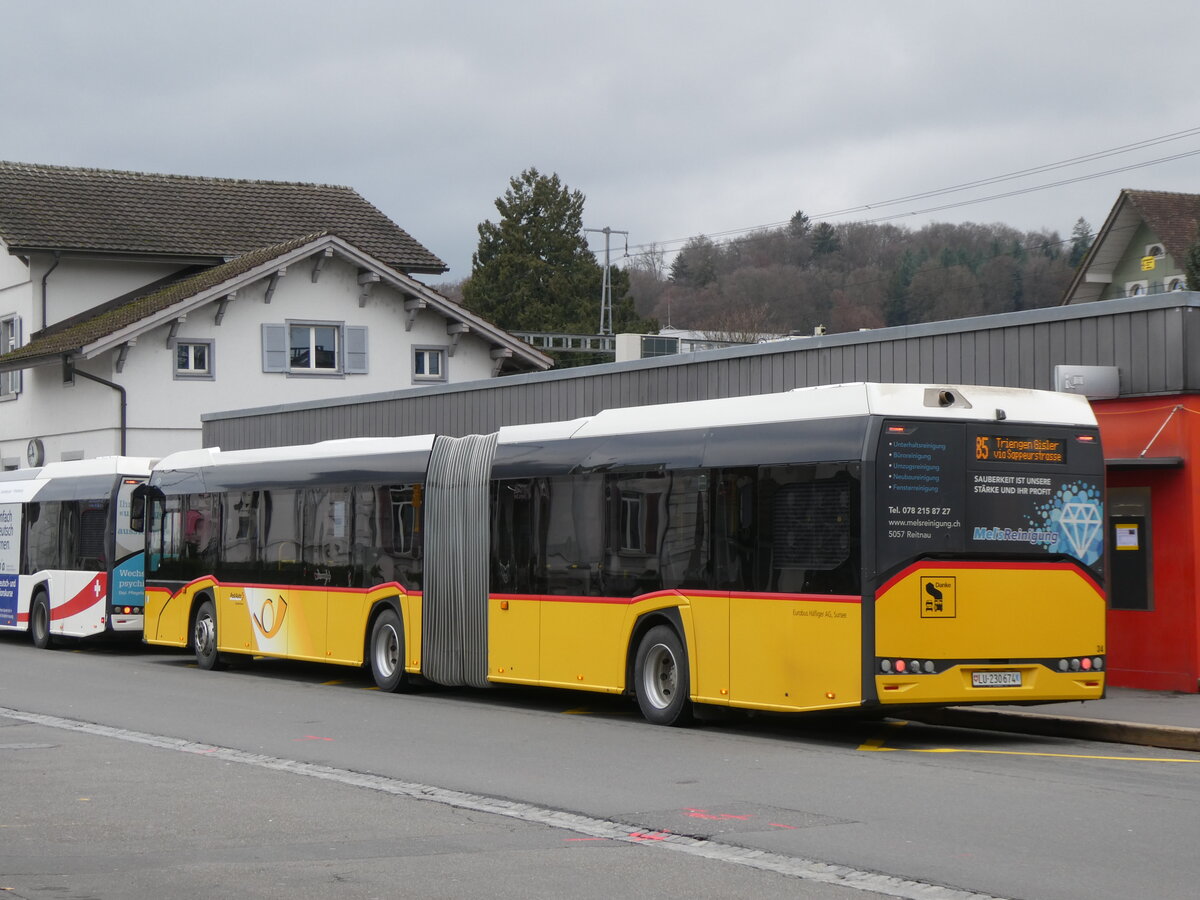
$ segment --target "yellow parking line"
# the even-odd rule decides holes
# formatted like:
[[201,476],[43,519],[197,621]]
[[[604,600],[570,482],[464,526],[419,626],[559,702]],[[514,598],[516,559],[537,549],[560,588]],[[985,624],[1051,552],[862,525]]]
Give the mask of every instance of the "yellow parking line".
[[[1026,751],[1012,751],[960,748],[893,748],[885,746],[888,736],[880,736],[864,742],[856,749],[860,751],[877,752],[941,753],[950,754],[954,753],[996,755],[1048,757],[1053,758],[1088,759],[1114,761],[1132,761],[1199,764],[1200,758],[1165,758],[1109,756],[1104,755],[1072,754]],[[888,723],[894,727],[902,727],[906,722]]]
[[1192,759],[1175,758],[1131,757],[1097,755],[1052,753],[1021,751],[1009,751],[953,748],[911,748],[905,752],[924,753],[967,753],[1001,755],[1053,757],[1060,758],[1087,759],[1121,761],[1167,762],[1200,764],[1200,758]]

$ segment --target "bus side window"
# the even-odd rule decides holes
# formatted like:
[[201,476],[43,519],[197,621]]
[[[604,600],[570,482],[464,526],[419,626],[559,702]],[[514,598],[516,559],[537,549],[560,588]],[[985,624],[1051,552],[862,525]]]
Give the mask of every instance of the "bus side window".
[[304,491],[303,514],[303,556],[306,582],[329,586],[351,586],[351,493],[348,487],[313,488]]
[[365,587],[394,582],[409,590],[420,590],[422,581],[423,519],[422,484],[359,487],[353,490],[353,508],[352,581],[359,586]]
[[45,534],[44,539],[48,545],[52,540],[58,545],[55,552],[46,547],[46,560],[54,559],[58,565],[52,567],[76,571],[93,571],[104,570],[106,563],[105,549],[108,503],[102,500],[84,500],[80,501],[64,501],[58,505],[60,513],[55,534]]
[[302,510],[304,492],[296,489],[274,489],[262,492],[263,500],[260,508],[262,515],[261,542],[263,576],[275,583],[294,584],[303,583]]
[[675,471],[609,475],[606,492],[608,531],[605,578],[606,592],[618,596],[633,596],[658,590],[685,587],[708,588],[709,548],[708,472],[701,470]]
[[760,588],[755,582],[756,481],[757,473],[752,469],[727,469],[716,471],[712,477],[715,481],[712,531],[713,587],[736,590],[755,590]]
[[541,480],[543,493],[538,505],[538,545],[545,572],[545,593],[558,595],[598,596],[614,595],[612,587],[605,583],[603,568],[605,553],[604,476],[592,474],[559,476]]
[[61,501],[48,501],[30,504],[31,509],[36,508],[36,515],[28,518],[28,534],[27,538],[25,572],[30,574],[44,570],[61,568],[59,544]]
[[169,578],[182,577],[180,566],[182,528],[181,523],[182,497],[172,496],[152,501],[149,546],[150,551],[147,567],[147,573]]
[[859,540],[860,524],[857,475],[845,464],[823,464],[812,466],[789,466],[762,468],[760,475],[760,486],[766,590],[793,593],[856,594],[860,592]]
[[491,590],[495,592],[510,592],[526,594],[545,594],[545,573],[546,519],[544,507],[547,495],[546,479],[514,479],[492,483],[491,515]]
[[666,515],[660,552],[663,588],[709,588],[710,522],[708,485],[710,480],[709,474],[702,470],[670,472],[671,486],[665,499]]
[[258,544],[260,492],[256,491],[232,491],[222,496],[221,537],[219,554],[225,575],[230,581],[256,581],[260,573],[260,549]]

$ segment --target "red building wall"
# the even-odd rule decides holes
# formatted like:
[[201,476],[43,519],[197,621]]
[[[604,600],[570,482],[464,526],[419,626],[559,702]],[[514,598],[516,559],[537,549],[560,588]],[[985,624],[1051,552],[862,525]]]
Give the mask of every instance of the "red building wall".
[[[1147,689],[1200,692],[1200,587],[1197,583],[1197,558],[1200,552],[1197,494],[1200,490],[1200,397],[1189,395],[1167,397],[1104,400],[1093,403],[1100,425],[1106,459],[1140,460],[1143,464],[1110,465],[1107,474],[1108,488],[1143,487],[1150,489],[1150,564],[1152,568],[1153,604],[1150,610],[1110,609],[1108,615],[1108,668],[1110,685]],[[1144,462],[1178,457],[1183,464],[1169,467],[1145,466]],[[1116,551],[1109,529],[1109,563]]]

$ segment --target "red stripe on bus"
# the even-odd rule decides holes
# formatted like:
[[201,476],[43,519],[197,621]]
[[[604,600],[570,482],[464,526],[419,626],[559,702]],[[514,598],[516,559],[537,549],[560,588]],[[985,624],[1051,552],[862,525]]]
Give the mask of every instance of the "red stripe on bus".
[[[530,600],[542,602],[630,605],[645,601],[666,597],[736,597],[797,602],[813,602],[861,604],[862,598],[856,595],[844,595],[800,593],[719,591],[709,589],[657,591],[633,597],[497,593],[488,595],[491,599],[512,600]],[[200,584],[210,584],[227,589],[250,589],[280,591],[334,591],[348,593],[372,593],[389,588],[418,599],[424,595],[422,591],[407,591],[399,582],[388,582],[366,588],[328,587],[310,585],[222,582],[209,575],[193,580],[170,596],[175,596]],[[150,587],[146,590],[168,590]]]
[[51,620],[65,619],[79,614],[104,601],[107,595],[106,586],[106,575],[98,574],[80,591],[71,599],[60,605],[51,609]]
[[876,591],[877,598],[892,588],[899,582],[919,570],[931,570],[941,572],[950,572],[956,570],[1023,570],[1030,571],[1063,570],[1072,571],[1087,582],[1098,594],[1103,595],[1103,589],[1087,572],[1068,562],[1047,562],[1043,563],[1029,562],[979,561],[956,561],[943,563],[933,560],[924,560],[910,565],[892,577]]
[[631,605],[641,602],[666,597],[677,597],[685,600],[690,597],[730,597],[787,601],[845,603],[861,604],[862,597],[851,595],[799,594],[783,593],[760,593],[681,589],[654,592],[629,598],[616,597],[566,595],[513,594],[509,593],[491,595],[494,599],[570,603],[592,603],[626,605]]
[[[420,597],[420,592],[407,591],[399,582],[388,582],[365,588],[340,587],[329,587],[317,585],[277,584],[230,582],[223,582],[211,576],[202,576],[187,583],[170,595],[174,597],[198,585],[207,584],[228,589],[249,589],[279,591],[334,591],[344,593],[370,593],[389,588],[393,588],[403,594]],[[164,591],[169,592],[169,588],[151,586],[146,591]]]

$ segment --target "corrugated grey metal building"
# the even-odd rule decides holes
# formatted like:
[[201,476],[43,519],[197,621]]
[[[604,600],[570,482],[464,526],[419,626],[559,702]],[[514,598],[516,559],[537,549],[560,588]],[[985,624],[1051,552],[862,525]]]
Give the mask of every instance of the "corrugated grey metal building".
[[804,386],[859,381],[987,384],[1052,390],[1055,365],[1111,366],[1120,369],[1120,397],[1200,392],[1200,292],[1170,293],[855,333],[804,338],[690,354],[376,394],[357,398],[237,410],[203,416],[204,445],[233,449],[299,444],[334,438],[439,433],[453,436],[494,431],[498,426],[570,419],[608,408],[776,392]]

